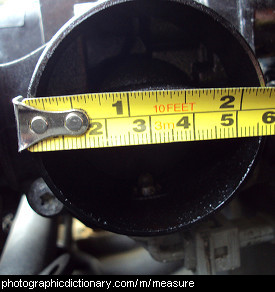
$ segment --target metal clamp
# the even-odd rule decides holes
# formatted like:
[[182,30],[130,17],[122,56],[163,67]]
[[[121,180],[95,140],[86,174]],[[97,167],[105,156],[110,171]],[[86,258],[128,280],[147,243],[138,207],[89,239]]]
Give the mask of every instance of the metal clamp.
[[50,137],[65,135],[70,136],[78,136],[84,134],[87,130],[89,126],[89,119],[86,113],[80,109],[73,109],[65,111],[58,111],[60,112],[38,110],[23,103],[24,98],[21,95],[12,100],[14,107],[15,116],[17,125],[18,145],[18,151],[20,152],[37,143],[38,142]]

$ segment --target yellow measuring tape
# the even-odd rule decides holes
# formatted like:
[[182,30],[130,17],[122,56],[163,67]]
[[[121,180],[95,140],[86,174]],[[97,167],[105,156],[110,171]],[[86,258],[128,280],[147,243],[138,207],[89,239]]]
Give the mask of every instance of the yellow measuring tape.
[[92,148],[151,144],[190,141],[233,138],[271,135],[275,135],[275,88],[260,87],[257,88],[196,89],[178,90],[148,91],[84,94],[66,96],[35,98],[24,99],[24,103],[34,108],[47,111],[61,111],[73,109],[82,109],[87,113],[90,123],[88,131],[80,137],[62,136],[49,138],[30,147],[29,150],[34,152]]

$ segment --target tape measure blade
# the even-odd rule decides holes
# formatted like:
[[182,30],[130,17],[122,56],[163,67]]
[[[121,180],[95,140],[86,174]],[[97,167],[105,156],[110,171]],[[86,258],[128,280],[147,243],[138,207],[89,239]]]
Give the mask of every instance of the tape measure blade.
[[220,139],[271,135],[275,135],[275,88],[255,88],[197,89],[177,90],[147,91],[87,94],[66,96],[24,99],[24,103],[30,106],[43,111],[61,111],[73,109],[82,109],[89,115],[90,123],[88,131],[80,137],[61,136],[47,139],[29,148],[33,152],[96,148],[137,145]]

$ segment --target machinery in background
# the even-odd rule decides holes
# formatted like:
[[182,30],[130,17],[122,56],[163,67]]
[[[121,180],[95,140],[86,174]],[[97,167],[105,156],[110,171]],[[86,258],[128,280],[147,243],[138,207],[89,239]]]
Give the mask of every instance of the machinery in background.
[[[256,60],[260,61],[267,84],[272,86],[274,82],[274,33],[274,1],[262,3],[247,1],[156,1],[99,1],[84,4],[79,1],[54,1],[56,14],[52,13],[51,1],[29,1],[23,16],[19,12],[0,24],[0,46],[1,101],[0,132],[2,232],[1,240],[3,245],[0,274],[169,274],[261,273],[259,270],[249,270],[244,264],[256,254],[251,246],[265,244],[265,250],[274,255],[274,190],[274,137],[246,139],[241,141],[219,142],[142,147],[138,150],[130,148],[42,154],[38,157],[30,153],[18,154],[14,118],[10,101],[15,95],[44,96],[90,92],[199,87],[259,86],[263,77]],[[78,16],[52,38],[53,33],[72,16],[73,9]],[[262,273],[274,273],[275,267],[269,266]],[[147,189],[154,190],[153,196],[143,196]],[[91,228],[82,226],[71,214]],[[83,229],[88,234],[78,233]],[[80,11],[85,6],[85,12]]]

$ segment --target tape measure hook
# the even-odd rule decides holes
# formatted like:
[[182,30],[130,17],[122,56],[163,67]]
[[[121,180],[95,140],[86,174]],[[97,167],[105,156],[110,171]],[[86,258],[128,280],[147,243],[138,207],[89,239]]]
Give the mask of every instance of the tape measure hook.
[[20,152],[33,145],[45,139],[56,136],[79,136],[84,134],[89,129],[89,118],[83,109],[73,109],[65,111],[46,111],[37,109],[27,105],[23,102],[25,97],[19,96],[12,99],[17,127],[18,145],[18,151]]

